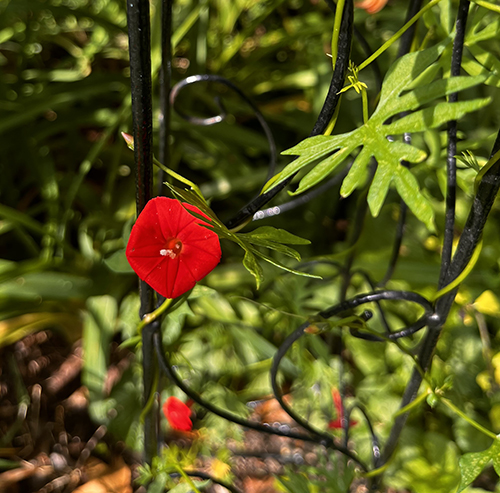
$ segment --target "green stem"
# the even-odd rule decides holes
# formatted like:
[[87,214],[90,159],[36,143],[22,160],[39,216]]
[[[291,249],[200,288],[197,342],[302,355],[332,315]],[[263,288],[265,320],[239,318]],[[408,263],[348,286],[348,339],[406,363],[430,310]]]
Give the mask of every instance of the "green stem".
[[189,180],[185,178],[181,175],[172,170],[161,163],[153,156],[153,163],[166,173],[174,178],[179,181],[191,187],[194,192],[205,202],[205,200],[198,186]]
[[362,86],[361,93],[362,97],[363,117],[363,123],[365,124],[367,123],[369,118],[368,105],[367,90],[363,87]]
[[429,301],[435,301],[451,291],[457,287],[470,273],[477,262],[479,258],[482,249],[483,241],[481,240],[477,245],[469,262],[466,267],[459,276],[450,283],[437,292]]
[[472,2],[480,6],[488,9],[494,12],[499,13],[500,13],[500,6],[484,0],[472,0]]
[[175,468],[179,473],[186,481],[190,486],[192,488],[194,493],[200,493],[200,491],[199,490],[191,479],[179,465],[175,464],[174,466]]
[[153,382],[148,400],[143,409],[140,415],[140,423],[144,425],[145,418],[146,416],[152,408],[154,401],[155,395],[157,390],[159,378],[159,370],[156,366],[155,370]]
[[405,31],[419,19],[425,12],[429,10],[440,2],[442,0],[432,0],[423,8],[398,31],[386,42],[374,53],[359,66],[359,71],[365,68],[377,58],[384,52],[396,41],[403,35]]
[[137,333],[140,334],[145,326],[149,325],[151,323],[155,320],[169,308],[173,300],[171,299],[166,299],[161,306],[152,312],[145,315],[137,327]]
[[492,432],[478,423],[474,420],[468,416],[450,401],[447,399],[436,394],[440,402],[441,402],[458,415],[465,420],[472,426],[490,438],[497,439],[497,435]]
[[341,23],[344,9],[345,0],[338,0],[337,3],[334,24],[332,35],[331,48],[331,52],[333,69],[335,69],[336,59],[337,61],[338,47],[338,39],[339,39]]
[[334,113],[325,131],[325,132],[322,134],[327,136],[331,134],[336,124],[338,117],[341,104],[341,102],[342,96],[340,96],[337,106],[335,109]]

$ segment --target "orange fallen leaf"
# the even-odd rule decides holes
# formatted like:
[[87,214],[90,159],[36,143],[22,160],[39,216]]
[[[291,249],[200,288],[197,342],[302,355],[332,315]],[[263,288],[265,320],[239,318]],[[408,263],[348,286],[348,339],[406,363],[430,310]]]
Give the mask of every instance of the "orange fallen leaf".
[[128,466],[124,463],[122,459],[119,459],[111,466],[99,461],[93,462],[86,472],[92,479],[74,490],[74,493],[132,493],[131,480],[131,472]]

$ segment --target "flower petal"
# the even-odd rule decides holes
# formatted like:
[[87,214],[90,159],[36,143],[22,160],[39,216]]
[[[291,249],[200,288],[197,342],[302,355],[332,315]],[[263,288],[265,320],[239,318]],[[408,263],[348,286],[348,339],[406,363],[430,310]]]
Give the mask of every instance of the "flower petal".
[[[141,213],[132,229],[126,252],[129,263],[139,277],[159,293],[167,298],[176,298],[191,289],[219,263],[221,255],[219,239],[216,233],[200,224],[207,224],[211,220],[196,207],[165,197],[158,197],[149,201]],[[186,208],[208,218],[207,223],[195,217],[186,210]],[[179,250],[172,250],[171,243],[180,240]]]
[[171,427],[178,430],[185,431],[191,431],[193,426],[190,416],[191,416],[191,409],[179,399],[171,395],[165,402],[163,406],[163,412]]

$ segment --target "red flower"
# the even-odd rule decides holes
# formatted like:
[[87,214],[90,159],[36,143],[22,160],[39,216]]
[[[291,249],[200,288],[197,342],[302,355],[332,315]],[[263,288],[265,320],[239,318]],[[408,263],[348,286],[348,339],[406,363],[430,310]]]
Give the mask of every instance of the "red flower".
[[191,419],[191,410],[189,406],[184,403],[178,398],[171,396],[165,402],[163,406],[163,412],[171,427],[176,430],[187,431],[191,431],[193,426]]
[[[207,224],[210,219],[194,206],[164,197],[157,197],[148,202],[132,228],[126,251],[128,262],[139,277],[150,285],[153,289],[166,298],[176,298],[193,288],[195,284],[213,270],[220,261],[221,253],[219,239],[216,233],[200,225]],[[206,223],[192,215],[186,209],[207,217]]]
[[171,427],[175,430],[190,431],[193,429],[193,424],[191,421],[191,410],[189,406],[176,397],[169,397],[163,405],[163,413]]
[[[339,391],[333,388],[332,392],[332,396],[337,416],[335,420],[331,420],[328,425],[328,428],[333,429],[343,429],[344,413],[344,409],[342,404],[342,400]],[[349,420],[349,426],[355,426],[358,422],[354,420]]]

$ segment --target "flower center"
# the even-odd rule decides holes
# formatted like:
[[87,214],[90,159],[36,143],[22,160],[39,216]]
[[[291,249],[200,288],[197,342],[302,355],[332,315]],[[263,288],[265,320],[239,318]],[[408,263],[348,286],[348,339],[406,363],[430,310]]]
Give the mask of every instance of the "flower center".
[[170,238],[167,242],[164,248],[160,250],[160,255],[163,256],[170,257],[168,258],[174,259],[179,255],[182,249],[182,243],[179,239],[175,238]]

